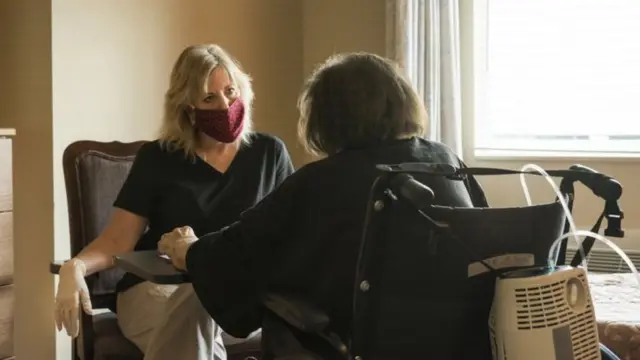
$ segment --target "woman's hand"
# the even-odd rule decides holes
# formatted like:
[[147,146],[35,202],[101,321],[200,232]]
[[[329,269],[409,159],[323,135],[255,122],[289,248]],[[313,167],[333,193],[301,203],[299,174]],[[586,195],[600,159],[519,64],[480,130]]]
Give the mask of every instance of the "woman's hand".
[[158,244],[158,250],[163,253],[167,254],[171,259],[174,266],[181,270],[186,270],[186,255],[191,244],[198,240],[192,228],[188,226],[184,226],[173,230],[172,232],[163,234]]
[[79,312],[80,304],[87,314],[92,314],[92,306],[87,285],[85,280],[86,268],[83,262],[77,259],[71,259],[60,268],[58,289],[55,301],[55,323],[59,332],[64,327],[68,335],[73,337],[77,337],[79,332]]

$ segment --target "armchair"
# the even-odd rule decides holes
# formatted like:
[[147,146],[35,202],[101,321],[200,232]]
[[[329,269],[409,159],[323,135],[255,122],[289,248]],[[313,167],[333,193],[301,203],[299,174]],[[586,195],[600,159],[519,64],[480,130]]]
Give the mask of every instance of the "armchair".
[[[113,203],[130,170],[137,151],[146,142],[140,141],[130,143],[112,142],[78,141],[68,146],[63,155],[63,163],[68,206],[70,233],[71,255],[75,256],[97,236],[106,224],[110,216]],[[114,311],[116,302],[115,284],[129,268],[118,266],[123,263],[116,258],[116,267],[91,275],[86,278],[95,313],[90,315],[81,312],[81,330],[78,338],[74,339],[72,360],[142,360],[143,355],[136,346],[124,337],[120,331]],[[260,358],[260,336],[246,340],[234,339],[223,334],[229,360],[250,360]],[[57,274],[64,261],[53,261],[50,265],[50,273]],[[183,282],[187,279],[173,278],[173,283]],[[137,252],[122,256],[136,256]]]

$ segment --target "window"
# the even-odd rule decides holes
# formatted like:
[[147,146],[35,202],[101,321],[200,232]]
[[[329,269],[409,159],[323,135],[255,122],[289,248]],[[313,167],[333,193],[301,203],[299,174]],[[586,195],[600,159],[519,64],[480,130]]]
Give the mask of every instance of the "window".
[[476,94],[475,147],[477,155],[532,153],[549,156],[570,154],[580,156],[640,156],[640,0],[483,0],[474,7],[474,53]]

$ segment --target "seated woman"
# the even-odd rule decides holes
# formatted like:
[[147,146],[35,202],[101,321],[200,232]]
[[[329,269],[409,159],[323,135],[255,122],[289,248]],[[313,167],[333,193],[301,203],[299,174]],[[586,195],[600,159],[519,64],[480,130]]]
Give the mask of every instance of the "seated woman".
[[[328,157],[300,168],[276,190],[253,208],[243,213],[239,221],[220,231],[198,237],[187,227],[179,228],[163,236],[158,249],[170,255],[175,266],[188,271],[197,295],[212,317],[230,334],[239,337],[245,336],[261,326],[263,315],[262,296],[269,292],[298,296],[318,306],[331,320],[330,329],[346,342],[351,324],[353,288],[362,230],[371,185],[379,174],[375,165],[409,162],[431,162],[461,165],[460,160],[445,146],[422,138],[427,125],[426,112],[415,91],[392,63],[374,54],[359,53],[332,57],[310,77],[300,98],[299,134],[306,148]],[[474,202],[468,191],[471,184],[458,182],[447,191],[453,194],[446,202],[458,206],[472,206]],[[263,333],[264,359],[271,359],[280,354],[264,342],[270,335],[265,327]],[[305,343],[304,347],[317,354],[324,352],[312,343]]]
[[[137,155],[131,170],[114,204],[114,211],[109,223],[100,236],[75,257],[61,266],[55,314],[58,331],[64,327],[70,336],[78,336],[79,303],[86,312],[92,311],[84,276],[112,267],[114,255],[135,250],[155,250],[162,234],[185,224],[201,235],[216,231],[236,221],[241,213],[255,204],[281,184],[294,170],[285,145],[278,138],[252,132],[252,108],[253,94],[250,79],[221,47],[213,44],[186,47],[177,60],[172,71],[164,105],[164,118],[159,139],[143,145]],[[226,354],[221,338],[221,330],[202,307],[190,285],[158,287],[127,272],[117,286],[117,319],[123,334],[143,352],[146,360],[191,359],[195,360],[226,359]]]

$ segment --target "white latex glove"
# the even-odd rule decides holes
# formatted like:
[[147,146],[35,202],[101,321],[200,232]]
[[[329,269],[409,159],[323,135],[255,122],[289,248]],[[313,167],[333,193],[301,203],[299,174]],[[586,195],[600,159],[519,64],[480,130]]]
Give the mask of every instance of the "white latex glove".
[[158,244],[158,250],[162,253],[166,254],[170,257],[172,262],[175,267],[181,270],[186,270],[186,254],[190,246],[198,239],[192,228],[188,226],[184,226],[173,230],[172,232],[163,234]]
[[92,306],[86,281],[85,282],[86,269],[85,265],[81,260],[71,259],[62,266],[59,272],[59,280],[58,289],[55,302],[55,323],[59,332],[64,327],[68,335],[73,337],[77,337],[79,332],[79,310],[81,305],[87,314],[91,314],[92,310]]

